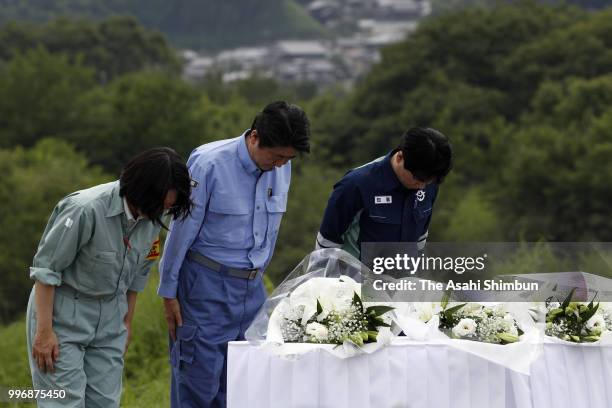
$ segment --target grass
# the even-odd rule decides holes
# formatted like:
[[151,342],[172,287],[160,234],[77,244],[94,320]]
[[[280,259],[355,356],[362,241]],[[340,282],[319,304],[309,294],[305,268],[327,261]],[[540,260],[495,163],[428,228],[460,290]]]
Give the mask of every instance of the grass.
[[[168,359],[168,339],[167,328],[163,313],[162,300],[156,294],[159,277],[155,269],[146,288],[139,296],[132,326],[132,340],[126,357],[121,407],[169,407],[170,369]],[[0,329],[0,391],[11,389],[32,389],[26,346],[25,318]],[[35,405],[29,404],[18,404],[20,408]],[[272,287],[268,279],[266,285],[270,292]],[[3,401],[4,395],[0,395],[0,405]]]
[[[156,294],[158,276],[155,272],[145,290],[139,296],[133,324],[132,342],[126,357],[122,400],[121,407],[169,407],[169,395],[170,373],[168,361],[168,345],[166,325],[163,315],[163,309],[161,300]],[[0,329],[0,390],[17,389],[31,389],[32,385],[30,376],[26,346],[25,317],[18,321]],[[32,404],[19,404],[18,407],[35,406]],[[1,396],[0,402],[4,401]]]

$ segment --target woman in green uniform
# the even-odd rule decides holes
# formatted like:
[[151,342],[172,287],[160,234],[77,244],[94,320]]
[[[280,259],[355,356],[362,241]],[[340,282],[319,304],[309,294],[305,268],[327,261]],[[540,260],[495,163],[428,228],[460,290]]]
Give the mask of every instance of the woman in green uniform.
[[34,388],[38,390],[60,390],[63,399],[39,398],[38,405],[42,407],[119,407],[124,357],[130,338],[130,330],[137,294],[145,288],[151,266],[159,257],[159,232],[163,226],[162,217],[167,213],[175,219],[187,217],[191,207],[189,173],[181,157],[170,148],[154,148],[137,155],[123,169],[119,180],[72,193],[59,202],[51,215],[30,268],[30,276],[35,282],[28,305],[27,320],[27,336],[30,366]]

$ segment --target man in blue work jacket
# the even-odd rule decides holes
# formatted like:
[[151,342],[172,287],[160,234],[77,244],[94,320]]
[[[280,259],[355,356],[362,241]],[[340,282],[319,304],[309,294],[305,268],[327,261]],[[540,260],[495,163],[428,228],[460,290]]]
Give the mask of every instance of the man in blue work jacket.
[[256,117],[250,129],[237,138],[208,143],[194,150],[187,163],[192,179],[192,200],[195,204],[188,219],[173,222],[168,235],[160,268],[161,278],[158,294],[164,298],[165,312],[171,338],[170,357],[172,368],[171,407],[226,407],[226,365],[227,345],[229,341],[244,339],[244,334],[266,297],[261,275],[271,260],[282,216],[285,211],[291,174],[291,160],[300,152],[309,152],[309,124],[306,114],[299,107],[283,102],[275,102],[266,106]]
[[452,159],[452,150],[448,139],[439,131],[429,128],[412,128],[404,133],[399,147],[382,157],[350,171],[336,184],[328,202],[316,242],[316,248],[341,248],[360,259],[362,242],[416,242],[418,250],[424,250],[434,203],[438,192],[438,186],[451,169]]

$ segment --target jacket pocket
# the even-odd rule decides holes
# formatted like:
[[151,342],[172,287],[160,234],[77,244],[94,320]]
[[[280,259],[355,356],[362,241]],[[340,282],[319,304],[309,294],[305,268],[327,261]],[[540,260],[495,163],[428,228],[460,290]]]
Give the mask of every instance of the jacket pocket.
[[274,196],[269,197],[266,201],[266,208],[268,216],[268,223],[267,236],[269,239],[273,239],[277,236],[282,218],[283,214],[286,212],[287,200],[287,194],[280,195]]
[[249,225],[252,230],[252,207],[253,203],[250,203],[248,198],[213,194],[209,200],[208,211],[206,217],[206,228],[202,229],[204,239],[209,242],[230,248],[241,248],[245,247]]
[[92,294],[102,294],[111,293],[114,289],[121,270],[121,262],[123,258],[115,251],[100,250],[92,246],[93,247],[84,248],[79,254],[77,261],[76,277],[78,284],[93,290]]

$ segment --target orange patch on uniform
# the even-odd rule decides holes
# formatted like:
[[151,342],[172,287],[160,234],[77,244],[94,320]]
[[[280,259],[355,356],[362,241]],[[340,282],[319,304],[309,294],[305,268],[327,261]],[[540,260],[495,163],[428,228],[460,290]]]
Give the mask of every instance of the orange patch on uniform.
[[159,258],[160,256],[160,241],[158,238],[153,244],[149,253],[146,258],[148,260],[155,260]]

